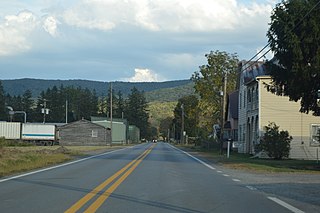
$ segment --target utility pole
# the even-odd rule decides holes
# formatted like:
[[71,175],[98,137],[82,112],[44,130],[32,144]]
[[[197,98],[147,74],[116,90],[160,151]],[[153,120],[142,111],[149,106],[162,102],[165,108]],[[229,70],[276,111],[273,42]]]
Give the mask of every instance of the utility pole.
[[182,115],[181,113],[182,118],[181,131],[181,135],[180,140],[181,138],[181,144],[184,144],[184,104],[181,105]]
[[221,129],[220,138],[221,142],[220,147],[220,151],[222,155],[223,145],[224,128],[225,122],[226,105],[227,100],[226,102],[227,94],[226,96],[227,90],[227,72],[224,72],[223,82],[223,86],[222,103],[221,124],[220,131]]
[[43,108],[42,107],[43,119],[43,123],[47,122],[46,121],[46,114],[49,114],[49,109],[46,108],[46,99],[44,99]]
[[110,146],[112,146],[112,135],[113,127],[112,129],[113,121],[113,112],[112,114],[113,110],[113,106],[111,105],[113,105],[112,101],[113,103],[113,99],[112,95],[113,97],[112,86],[112,82],[110,82],[110,120],[111,136],[111,141]]
[[65,122],[67,125],[68,121],[68,101],[66,98],[66,105],[65,118]]

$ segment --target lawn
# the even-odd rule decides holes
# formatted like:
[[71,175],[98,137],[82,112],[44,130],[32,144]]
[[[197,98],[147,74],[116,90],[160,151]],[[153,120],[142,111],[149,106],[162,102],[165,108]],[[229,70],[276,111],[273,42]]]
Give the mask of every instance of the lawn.
[[320,173],[320,163],[315,160],[300,160],[286,159],[282,160],[266,159],[252,158],[252,156],[247,154],[242,154],[234,152],[231,152],[228,159],[225,153],[221,155],[219,151],[210,150],[210,151],[204,149],[191,147],[182,147],[188,151],[196,152],[196,154],[204,157],[211,161],[233,169],[241,169],[253,171],[258,172],[303,172]]
[[[68,161],[80,156],[86,155],[89,153],[97,153],[106,151],[112,147],[106,146],[69,146],[65,147],[59,146],[17,146],[13,147],[9,146],[0,146],[0,177],[11,175],[40,168],[46,167]],[[113,146],[112,149],[117,148]]]

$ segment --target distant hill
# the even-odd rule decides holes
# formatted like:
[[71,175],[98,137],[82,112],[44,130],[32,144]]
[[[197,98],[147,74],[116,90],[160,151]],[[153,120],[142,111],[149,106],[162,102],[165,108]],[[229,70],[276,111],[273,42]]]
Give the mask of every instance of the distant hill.
[[146,92],[145,97],[146,95],[147,102],[167,102],[178,101],[178,99],[182,98],[182,97],[195,94],[194,85],[194,83],[192,82],[186,84],[174,87],[166,88],[150,91],[151,92]]
[[[115,92],[121,91],[125,97],[126,96],[131,93],[131,89],[135,86],[138,90],[146,92],[146,97],[148,102],[153,101],[177,101],[180,97],[193,93],[193,84],[191,80],[175,80],[177,81],[155,82],[141,82],[137,83],[127,82],[112,82],[112,86]],[[72,86],[76,88],[79,87],[83,88],[87,88],[91,90],[95,90],[98,96],[105,96],[107,92],[110,87],[110,82],[104,82],[84,80],[52,80],[34,79],[24,78],[26,79],[5,80],[1,80],[5,92],[12,96],[17,95],[22,95],[27,89],[31,90],[34,97],[38,97],[41,92],[53,87],[53,86],[57,86],[58,88],[62,85],[66,87]]]

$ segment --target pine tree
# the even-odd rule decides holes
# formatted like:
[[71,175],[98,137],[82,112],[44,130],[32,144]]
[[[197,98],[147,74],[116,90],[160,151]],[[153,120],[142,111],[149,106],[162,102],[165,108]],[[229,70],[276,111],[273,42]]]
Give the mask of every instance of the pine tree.
[[300,112],[306,112],[313,111],[315,115],[320,115],[320,109],[317,104],[317,92],[320,88],[320,24],[320,12],[319,14],[320,2],[317,0],[301,1],[293,0],[289,0],[281,3],[275,8],[271,17],[270,27],[267,34],[269,41],[271,50],[274,52],[275,60],[270,61],[267,65],[273,80],[273,84],[268,89],[275,94],[287,96],[294,101],[301,101],[301,105]]
[[7,116],[6,111],[6,106],[5,95],[4,91],[1,80],[0,82],[0,120],[6,120]]
[[125,115],[125,117],[131,125],[135,125],[140,129],[141,133],[141,138],[146,138],[151,135],[149,135],[149,128],[147,108],[147,103],[143,92],[141,92],[136,88],[135,87],[131,90],[131,94],[129,94],[126,106]]
[[22,111],[26,112],[27,116],[27,120],[31,121],[32,117],[34,101],[32,99],[32,94],[31,90],[26,90],[22,96]]
[[125,108],[125,103],[122,92],[120,91],[118,91],[117,95],[116,106],[115,113],[115,117],[122,118]]

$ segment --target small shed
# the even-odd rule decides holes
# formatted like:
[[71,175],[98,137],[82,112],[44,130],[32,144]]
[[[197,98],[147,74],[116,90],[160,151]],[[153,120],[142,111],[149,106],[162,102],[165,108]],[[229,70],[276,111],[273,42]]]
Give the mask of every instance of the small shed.
[[[129,128],[128,123],[126,119],[123,119],[113,118],[112,123],[112,143],[115,144],[126,144],[128,139],[128,134]],[[111,128],[111,121],[109,118],[101,117],[96,117],[92,116],[91,119],[92,122],[96,124],[100,125],[106,128]]]
[[107,145],[111,143],[111,129],[96,124],[84,119],[81,120],[66,124],[60,127],[59,128],[58,133],[59,131],[59,143],[62,145],[90,145],[94,146],[103,145]]

